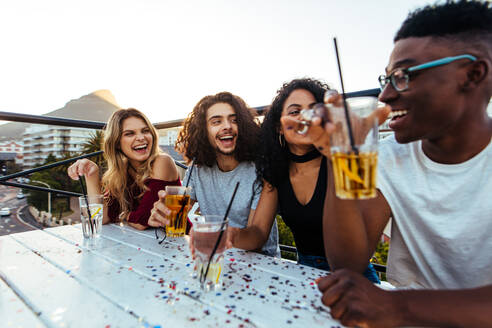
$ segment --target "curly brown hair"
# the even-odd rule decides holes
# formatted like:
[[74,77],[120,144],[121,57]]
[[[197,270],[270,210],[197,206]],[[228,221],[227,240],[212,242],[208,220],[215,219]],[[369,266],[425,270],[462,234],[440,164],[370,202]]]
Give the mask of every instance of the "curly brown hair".
[[183,127],[179,134],[175,145],[175,149],[184,156],[188,165],[193,160],[196,165],[205,165],[211,168],[216,162],[216,151],[209,142],[206,117],[208,108],[218,103],[225,103],[230,105],[234,110],[236,115],[238,128],[238,134],[237,141],[234,153],[234,158],[239,162],[255,160],[260,128],[254,117],[253,112],[241,98],[228,92],[221,92],[214,95],[204,96],[195,106],[184,122]]
[[265,180],[274,187],[278,187],[284,180],[289,178],[289,165],[290,161],[288,148],[280,145],[279,140],[280,121],[281,115],[285,101],[294,90],[302,89],[308,91],[313,95],[317,102],[323,102],[324,93],[331,88],[325,83],[315,79],[309,78],[302,78],[300,79],[295,79],[287,83],[284,83],[277,93],[265,116],[261,129],[260,136],[262,142],[259,145],[258,154],[256,162],[256,169],[258,180]]

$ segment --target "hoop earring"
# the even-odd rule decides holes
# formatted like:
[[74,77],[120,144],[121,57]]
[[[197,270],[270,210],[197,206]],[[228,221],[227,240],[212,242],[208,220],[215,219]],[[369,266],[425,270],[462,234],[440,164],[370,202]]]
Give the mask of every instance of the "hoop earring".
[[285,146],[285,140],[282,135],[282,134],[279,133],[279,143],[281,148],[284,148]]

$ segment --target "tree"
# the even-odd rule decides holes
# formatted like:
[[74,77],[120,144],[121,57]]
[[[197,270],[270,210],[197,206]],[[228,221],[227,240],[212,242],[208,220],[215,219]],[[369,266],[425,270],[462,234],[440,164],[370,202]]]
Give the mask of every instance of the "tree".
[[16,161],[7,161],[6,164],[6,174],[12,174],[18,172],[19,172],[22,170],[22,166],[19,165],[14,162]]
[[[82,154],[87,154],[95,152],[102,150],[102,147],[104,139],[104,133],[101,129],[91,133],[91,134],[89,139],[82,145]],[[106,165],[105,164],[104,156],[102,154],[89,158],[92,160],[103,170]]]
[[[51,189],[56,189],[77,192],[81,193],[81,188],[78,182],[70,179],[67,174],[69,163],[49,169],[40,171],[32,174],[30,184],[36,186],[43,186],[35,181],[40,181],[48,184]],[[47,197],[47,192],[39,191],[30,191],[27,200],[28,204],[36,207],[41,210],[48,210]],[[62,158],[58,159],[50,153],[42,165],[44,165],[71,158],[75,155],[68,152],[62,155]],[[68,203],[68,199],[64,196],[57,197],[56,194],[52,193],[51,197],[53,205],[57,198],[64,198]],[[68,208],[69,204],[67,204]]]
[[284,222],[281,216],[279,215],[276,216],[279,234],[279,244],[290,246],[294,246],[295,248],[295,241],[292,233],[290,229]]
[[[295,247],[295,241],[292,233],[290,229],[285,223],[280,215],[276,216],[277,221],[279,237],[279,244],[288,246],[292,246]],[[296,260],[297,258],[296,254],[294,254],[290,252],[281,251],[281,254],[282,258],[286,258],[292,260]]]

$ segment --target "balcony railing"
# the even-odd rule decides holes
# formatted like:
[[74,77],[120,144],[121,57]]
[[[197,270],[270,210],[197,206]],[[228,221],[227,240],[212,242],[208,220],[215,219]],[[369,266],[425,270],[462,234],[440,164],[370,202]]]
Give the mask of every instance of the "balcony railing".
[[[64,118],[5,112],[0,112],[0,120],[29,123],[34,124],[42,124],[69,127],[77,128],[98,129],[103,129],[106,123],[102,122],[70,119]],[[79,159],[100,155],[102,151],[83,155],[65,160],[7,175],[0,178],[0,184],[10,186],[38,191],[49,192],[61,195],[70,196],[81,196],[81,194],[77,193],[49,188],[34,186],[26,184],[6,181],[7,180],[25,176],[33,173],[73,162]],[[347,92],[346,97],[375,96],[379,95],[380,89],[371,89],[348,93]],[[170,121],[157,123],[153,124],[156,129],[163,129],[181,126],[184,120],[179,119]],[[279,245],[282,251],[296,254],[297,252],[295,247],[284,245]],[[70,137],[70,129],[61,129],[57,137],[66,138]],[[267,106],[254,107],[258,116],[264,114]],[[29,133],[26,140],[37,140],[42,139],[42,136],[36,135],[30,136],[35,133]],[[378,272],[385,272],[387,267],[377,264],[373,264]],[[186,165],[176,161],[176,165],[184,169],[188,169]],[[26,156],[25,159],[42,159],[42,157],[34,156]],[[69,148],[76,151],[79,149]],[[35,153],[39,152],[36,149]]]

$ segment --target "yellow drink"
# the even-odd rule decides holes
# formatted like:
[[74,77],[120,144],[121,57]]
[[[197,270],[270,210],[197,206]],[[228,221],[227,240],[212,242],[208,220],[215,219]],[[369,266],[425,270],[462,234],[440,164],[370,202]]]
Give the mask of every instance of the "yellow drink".
[[171,237],[181,237],[185,235],[187,224],[187,216],[189,207],[190,199],[190,195],[171,195],[167,194],[165,198],[165,205],[173,212],[167,217],[170,221],[170,224],[166,228],[166,236]]
[[349,154],[338,152],[333,154],[332,155],[332,161],[336,194],[339,198],[346,199],[366,199],[376,197],[376,184],[377,152],[361,153],[358,154],[350,153]]
[[206,270],[207,265],[208,261],[202,262],[200,258],[196,262],[196,267],[198,278],[198,279],[204,279],[205,283],[209,283],[215,285],[219,284],[220,273],[221,275],[222,264],[221,262],[211,263],[206,277],[202,278],[201,275],[204,275]]

